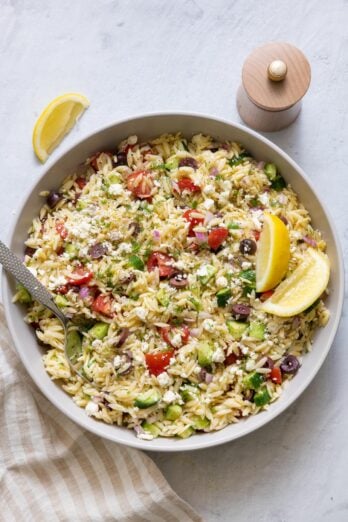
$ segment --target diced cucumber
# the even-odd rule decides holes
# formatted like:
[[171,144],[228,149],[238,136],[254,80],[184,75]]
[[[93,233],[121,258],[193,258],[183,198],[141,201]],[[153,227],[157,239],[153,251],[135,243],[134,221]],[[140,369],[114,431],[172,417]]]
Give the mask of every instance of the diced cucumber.
[[129,264],[135,269],[143,271],[145,266],[143,261],[139,256],[132,254],[129,258]]
[[249,336],[254,338],[258,340],[264,340],[265,334],[265,324],[264,324],[260,322],[253,322],[253,320],[250,324],[249,329]]
[[213,348],[207,343],[203,342],[198,345],[197,352],[199,365],[203,367],[207,367],[211,365],[212,363],[212,359],[214,351]]
[[228,224],[227,227],[230,230],[235,230],[240,228],[239,224],[237,223],[232,222]]
[[259,373],[257,372],[253,372],[244,377],[243,382],[244,386],[249,389],[256,390],[259,388],[264,381],[264,380],[263,376]]
[[67,335],[66,347],[66,351],[69,358],[73,363],[77,361],[78,357],[81,355],[82,351],[82,341],[81,336],[77,330],[70,330]]
[[109,324],[107,323],[101,322],[97,322],[89,331],[89,333],[93,338],[101,340],[107,335],[109,328]]
[[143,430],[149,433],[155,437],[155,438],[159,436],[160,432],[160,430],[156,424],[154,423],[149,423],[146,421],[145,420],[142,424],[142,428],[145,429]]
[[217,271],[217,270],[214,266],[210,265],[204,265],[203,269],[204,273],[203,275],[199,275],[198,273],[198,277],[200,281],[203,285],[206,285],[215,274]]
[[184,402],[188,402],[192,400],[196,399],[199,392],[197,388],[194,386],[188,384],[184,384],[186,385],[181,386],[180,391],[181,396]]
[[32,302],[32,298],[30,293],[29,292],[22,284],[18,283],[16,286],[16,301],[20,302],[22,304],[29,304]]
[[189,438],[195,431],[193,427],[192,426],[188,426],[184,431],[179,434],[178,433],[178,437],[182,438],[183,439]]
[[167,294],[163,288],[159,290],[156,295],[157,300],[162,306],[166,307],[169,305],[170,301],[169,295]]
[[203,430],[209,427],[210,426],[210,422],[208,418],[200,416],[195,416],[193,419],[193,426],[195,430]]
[[154,389],[150,389],[145,392],[141,394],[135,399],[134,404],[137,407],[141,409],[145,409],[150,407],[158,403],[161,398],[161,394],[156,390]]
[[277,175],[277,168],[275,164],[271,163],[267,163],[264,167],[264,172],[266,175],[271,181],[275,179]]
[[165,412],[165,419],[167,420],[174,421],[178,419],[181,415],[182,413],[182,409],[180,405],[176,404],[171,404],[173,405],[169,405]]
[[54,299],[55,303],[59,308],[63,308],[69,305],[70,304],[68,300],[62,295],[56,295],[56,296]]
[[71,243],[68,243],[64,245],[65,252],[67,253],[70,259],[74,259],[78,254],[78,250],[77,246]]
[[256,406],[262,407],[263,406],[270,402],[271,398],[271,397],[266,387],[265,386],[259,390],[254,396],[253,400]]
[[224,307],[226,306],[228,301],[232,295],[232,293],[230,289],[228,288],[224,288],[220,290],[219,290],[216,295],[217,299],[217,303],[219,307]]
[[246,330],[248,327],[248,323],[231,320],[226,322],[229,332],[235,340],[240,340],[243,334]]

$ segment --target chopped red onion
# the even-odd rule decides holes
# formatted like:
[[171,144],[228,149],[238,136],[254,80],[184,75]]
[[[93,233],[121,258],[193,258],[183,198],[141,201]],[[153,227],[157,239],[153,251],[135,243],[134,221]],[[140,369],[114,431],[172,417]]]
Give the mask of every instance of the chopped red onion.
[[206,233],[204,232],[194,232],[198,243],[201,244],[206,243],[208,239],[208,237]]
[[90,294],[90,289],[86,286],[81,286],[79,292],[79,296],[83,299],[87,298]]
[[118,340],[114,346],[118,348],[122,346],[128,337],[130,333],[129,329],[127,328],[123,328],[120,333],[119,339]]
[[314,248],[316,248],[317,247],[317,243],[314,239],[309,237],[310,236],[305,236],[301,239],[303,239],[303,241]]
[[219,173],[219,169],[218,171],[217,167],[212,167],[209,171],[209,175],[213,177],[217,176]]
[[211,212],[207,211],[205,215],[204,223],[207,224],[215,217]]
[[207,384],[211,383],[213,379],[213,375],[207,372],[205,377],[205,381]]
[[196,338],[200,336],[201,332],[201,329],[199,328],[194,328],[190,330],[191,336]]
[[145,434],[145,430],[139,425],[137,425],[134,427],[134,431],[138,434],[136,435]]
[[153,230],[153,236],[154,240],[158,241],[159,239],[160,241],[160,232],[157,230]]

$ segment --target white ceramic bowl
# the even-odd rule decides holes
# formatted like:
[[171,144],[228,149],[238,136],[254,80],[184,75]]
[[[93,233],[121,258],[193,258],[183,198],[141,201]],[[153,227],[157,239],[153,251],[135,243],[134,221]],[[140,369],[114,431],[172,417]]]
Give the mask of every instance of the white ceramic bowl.
[[320,368],[332,344],[338,325],[342,308],[344,284],[342,256],[335,228],[316,192],[300,168],[281,150],[265,138],[248,129],[233,123],[202,115],[162,113],[137,117],[122,121],[94,133],[73,147],[59,158],[41,177],[34,185],[25,199],[11,228],[8,245],[17,255],[22,256],[29,226],[42,204],[42,200],[39,196],[40,191],[59,187],[63,179],[80,163],[96,151],[114,149],[117,144],[129,135],[137,134],[141,141],[166,133],[180,131],[187,137],[200,132],[214,136],[218,140],[233,140],[242,143],[255,158],[272,162],[278,166],[285,179],[291,184],[310,213],[313,219],[314,226],[320,229],[327,243],[327,250],[331,263],[330,294],[326,302],[331,314],[331,318],[327,326],[317,332],[312,352],[304,357],[301,369],[294,379],[290,382],[279,400],[270,406],[269,410],[230,426],[218,432],[196,435],[184,440],[159,438],[149,441],[138,440],[133,431],[127,429],[105,424],[87,416],[84,410],[77,407],[69,396],[51,380],[45,371],[41,360],[42,349],[38,344],[32,329],[22,321],[25,310],[11,302],[14,290],[14,281],[4,273],[3,278],[3,298],[8,324],[19,355],[28,372],[46,397],[61,411],[82,427],[98,435],[119,443],[147,450],[168,451],[178,451],[191,450],[213,446],[233,440],[253,431],[270,421],[292,404],[310,383]]

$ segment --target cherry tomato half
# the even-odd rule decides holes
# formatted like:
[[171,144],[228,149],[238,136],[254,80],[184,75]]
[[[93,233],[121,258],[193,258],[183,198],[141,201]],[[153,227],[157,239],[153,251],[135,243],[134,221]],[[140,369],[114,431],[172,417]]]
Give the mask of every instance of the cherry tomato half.
[[174,259],[170,256],[164,253],[155,251],[150,256],[147,262],[147,267],[148,271],[152,271],[158,268],[159,270],[159,274],[161,278],[170,277],[174,274],[176,270],[173,266]]
[[112,307],[112,300],[110,296],[106,295],[98,295],[94,300],[92,304],[92,310],[97,313],[99,313],[108,317],[112,317],[113,316]]
[[152,172],[145,170],[138,170],[128,175],[127,180],[127,187],[133,194],[135,196],[140,199],[148,199],[152,197],[154,185],[153,181]]
[[64,239],[67,237],[68,233],[68,232],[65,227],[64,222],[60,221],[57,221],[55,225],[56,230],[58,234],[59,234],[62,239]]
[[189,234],[190,236],[194,236],[194,234],[193,229],[197,226],[204,223],[205,216],[199,211],[198,211],[194,209],[187,209],[183,214],[184,219],[189,222],[190,226],[189,227]]
[[229,232],[227,228],[216,228],[211,231],[208,236],[208,243],[211,249],[216,250],[220,247],[223,242],[225,241],[229,234]]
[[151,375],[155,375],[156,376],[162,373],[169,364],[170,360],[174,353],[172,350],[171,351],[167,351],[154,354],[149,353],[145,354],[145,361]]
[[84,188],[87,183],[87,182],[86,178],[82,177],[78,177],[75,181],[78,186],[81,190]]
[[282,376],[280,368],[276,367],[273,367],[270,373],[270,377],[271,381],[277,384],[281,384],[282,382]]
[[73,272],[71,276],[68,281],[69,284],[75,286],[79,286],[83,284],[87,284],[93,277],[93,273],[87,270],[84,267],[80,266],[82,267],[77,267]]
[[181,178],[178,182],[178,186],[180,191],[182,192],[185,190],[189,191],[190,192],[200,192],[201,190],[199,186],[195,185],[191,179],[189,178]]

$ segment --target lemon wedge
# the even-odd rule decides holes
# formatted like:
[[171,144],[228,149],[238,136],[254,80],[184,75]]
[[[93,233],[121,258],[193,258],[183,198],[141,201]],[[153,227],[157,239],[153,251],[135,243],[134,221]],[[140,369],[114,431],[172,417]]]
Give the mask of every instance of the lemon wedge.
[[259,239],[256,260],[256,292],[262,292],[267,291],[275,287],[282,279],[287,272],[290,256],[290,242],[289,233],[287,228],[281,219],[274,215],[268,214],[264,214],[264,225]]
[[320,251],[310,248],[308,248],[301,263],[277,288],[273,295],[261,305],[261,310],[274,315],[282,317],[290,317],[298,314],[304,311],[316,301],[325,290],[328,284],[330,273],[330,263],[327,255]]
[[47,105],[40,115],[34,127],[32,140],[35,153],[41,162],[45,162],[53,150],[57,147],[64,137],[72,128],[85,109],[87,109],[90,104],[89,100],[83,95],[76,93],[67,93],[56,98]]

